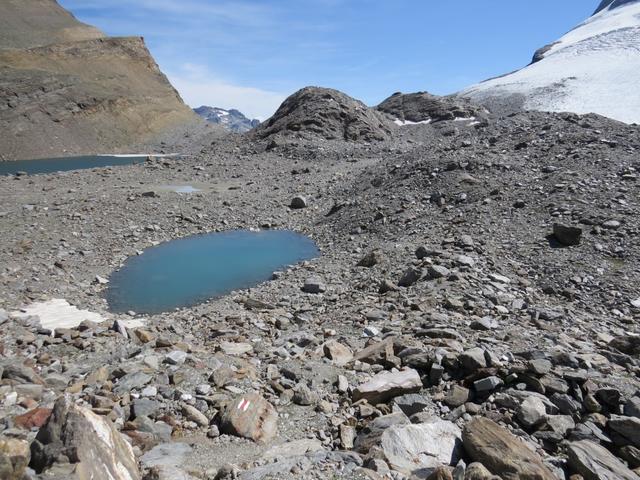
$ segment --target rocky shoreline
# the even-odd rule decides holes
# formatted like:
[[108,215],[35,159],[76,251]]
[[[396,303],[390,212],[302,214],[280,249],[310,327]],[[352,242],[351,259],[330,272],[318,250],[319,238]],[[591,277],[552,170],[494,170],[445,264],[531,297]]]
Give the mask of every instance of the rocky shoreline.
[[[296,120],[273,122],[265,136],[215,136],[201,141],[201,151],[186,159],[155,159],[142,165],[40,176],[0,178],[0,410],[0,470],[2,478],[262,479],[273,478],[589,479],[638,478],[640,451],[639,341],[637,322],[640,317],[638,187],[640,129],[592,115],[530,113],[399,127],[375,113],[385,134],[378,135],[367,111],[365,138],[340,141],[342,124],[331,125],[327,134],[286,130],[305,128],[304,110],[291,109]],[[187,309],[151,316],[110,314],[102,295],[108,276],[130,256],[158,242],[204,232],[253,228],[291,229],[314,238],[323,256],[275,275],[274,281]],[[12,313],[31,303],[54,298],[103,315],[106,321],[47,331],[34,319],[19,319]],[[186,195],[162,190],[162,185],[205,184],[205,191]],[[568,242],[554,224],[580,229]],[[297,196],[304,197],[306,208],[289,208]]]

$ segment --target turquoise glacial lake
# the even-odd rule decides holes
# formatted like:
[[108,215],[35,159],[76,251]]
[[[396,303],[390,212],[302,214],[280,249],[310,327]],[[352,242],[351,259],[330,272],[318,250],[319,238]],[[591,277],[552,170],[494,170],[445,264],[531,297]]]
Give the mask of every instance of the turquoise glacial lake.
[[147,157],[143,157],[137,156],[133,157],[113,156],[79,156],[77,157],[54,158],[31,160],[0,162],[0,175],[14,175],[19,172],[23,172],[29,175],[40,174],[44,174],[67,171],[128,165],[144,163]]
[[320,253],[315,243],[309,238],[293,232],[272,230],[259,232],[235,231],[197,235],[164,243],[146,250],[141,255],[128,259],[122,268],[111,275],[106,297],[111,311],[120,313],[132,310],[138,313],[151,314],[166,312],[182,307],[190,307],[224,295],[234,290],[250,288],[271,279],[273,273],[285,267],[318,257]]

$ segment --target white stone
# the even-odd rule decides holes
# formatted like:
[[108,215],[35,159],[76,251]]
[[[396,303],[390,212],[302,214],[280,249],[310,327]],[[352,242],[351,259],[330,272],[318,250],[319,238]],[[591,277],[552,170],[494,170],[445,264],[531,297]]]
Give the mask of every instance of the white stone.
[[376,336],[380,335],[380,330],[373,326],[367,326],[364,330],[363,332],[365,337],[376,337]]
[[409,393],[417,393],[422,387],[422,382],[419,373],[411,368],[396,372],[392,372],[384,371],[377,374],[370,380],[358,386],[354,392],[354,401],[364,399],[373,405],[385,402],[394,397]]
[[220,345],[221,350],[228,355],[242,355],[253,351],[253,347],[251,344],[239,342],[240,343],[228,342],[222,342]]
[[127,328],[130,329],[135,329],[144,327],[145,323],[145,319],[120,319],[119,322]]
[[211,393],[212,387],[208,384],[203,384],[196,386],[196,393],[200,395],[207,395]]
[[142,390],[141,395],[143,397],[154,397],[158,394],[157,389],[155,386],[148,386]]
[[26,319],[30,317],[37,317],[41,327],[53,332],[57,329],[62,328],[76,328],[84,321],[96,323],[103,323],[106,319],[99,314],[85,310],[80,310],[76,307],[71,305],[64,299],[53,299],[45,302],[37,302],[23,308],[19,311],[12,312],[11,317],[19,319]]
[[186,352],[180,350],[176,350],[167,354],[165,358],[165,362],[169,364],[175,365],[179,365],[184,364],[188,356]]
[[432,423],[401,425],[396,425],[385,430],[381,438],[381,446],[387,461],[391,468],[406,475],[419,474],[421,470],[433,469],[442,465],[455,465],[459,459],[461,444],[461,431],[456,425],[447,421],[437,420]]
[[489,274],[489,278],[493,281],[495,282],[507,284],[511,283],[511,280],[507,277],[497,274]]
[[306,455],[308,453],[314,453],[323,450],[322,444],[319,440],[313,439],[302,439],[285,443],[281,445],[274,446],[267,450],[263,456],[264,460],[274,460],[279,458]]

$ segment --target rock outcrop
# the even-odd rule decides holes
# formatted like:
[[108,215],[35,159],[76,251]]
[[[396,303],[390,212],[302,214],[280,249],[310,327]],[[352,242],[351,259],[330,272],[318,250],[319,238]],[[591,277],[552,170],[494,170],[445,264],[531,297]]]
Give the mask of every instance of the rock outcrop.
[[379,113],[362,103],[337,90],[315,87],[306,87],[286,99],[274,115],[268,120],[256,129],[256,134],[262,138],[272,137],[277,135],[313,139],[360,141],[381,141],[389,138],[393,125]]
[[132,447],[108,420],[95,414],[90,410],[76,405],[67,397],[63,396],[56,401],[52,414],[47,423],[39,432],[31,448],[31,467],[38,472],[45,470],[62,456],[68,458],[70,463],[75,465],[75,473],[78,479],[89,479],[108,478],[114,480],[137,480],[141,478]]
[[[0,160],[23,159],[62,156],[72,153],[105,153],[124,151],[129,147],[151,141],[175,128],[198,122],[198,117],[188,108],[160,70],[140,37],[110,38],[103,35],[98,30],[80,23],[53,0],[8,1],[9,16],[0,21],[0,128],[4,133],[0,148]],[[5,29],[4,22],[12,26]]]
[[472,104],[468,100],[454,97],[440,97],[424,92],[417,92],[408,94],[396,93],[382,102],[376,109],[389,115],[399,124],[406,124],[428,122],[435,122],[459,119],[475,119],[483,114],[484,108]]

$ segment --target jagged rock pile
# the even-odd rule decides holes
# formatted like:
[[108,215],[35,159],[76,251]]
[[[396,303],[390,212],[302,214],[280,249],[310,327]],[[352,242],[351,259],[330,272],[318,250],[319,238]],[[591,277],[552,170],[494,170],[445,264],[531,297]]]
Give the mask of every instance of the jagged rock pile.
[[257,128],[256,133],[260,138],[269,138],[279,134],[286,137],[317,138],[329,140],[368,141],[381,141],[389,138],[393,126],[377,112],[369,108],[361,102],[335,90],[315,87],[307,87],[297,92],[288,98],[271,118]]
[[487,112],[481,107],[472,104],[468,100],[455,97],[438,97],[425,92],[418,92],[409,94],[395,93],[375,108],[379,111],[387,114],[400,124],[410,123],[433,122],[460,119],[475,119],[486,116]]

